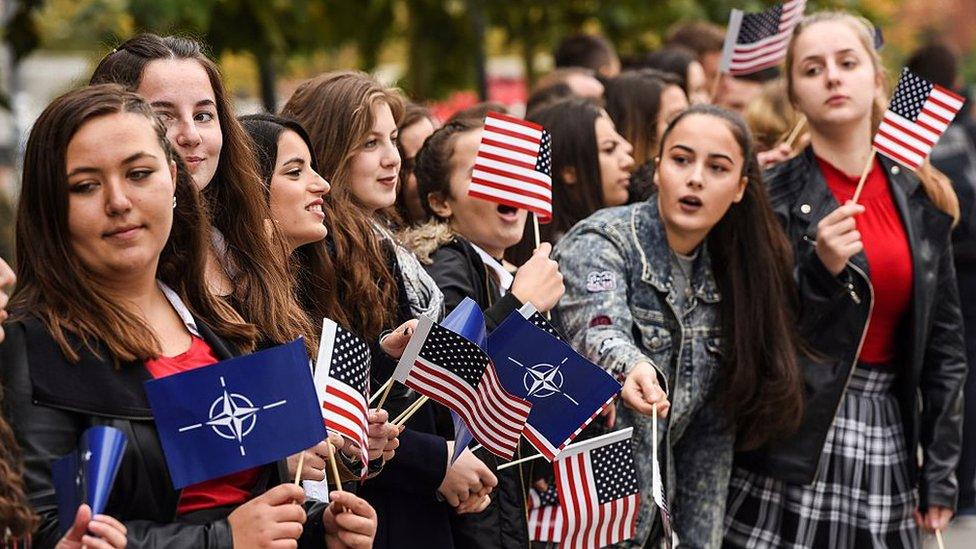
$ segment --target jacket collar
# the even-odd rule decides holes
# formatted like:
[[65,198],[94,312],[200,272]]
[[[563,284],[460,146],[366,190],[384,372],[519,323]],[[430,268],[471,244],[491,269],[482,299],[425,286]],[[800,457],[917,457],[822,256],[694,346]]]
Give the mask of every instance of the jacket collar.
[[[669,294],[672,290],[672,258],[664,227],[660,217],[658,201],[656,192],[646,201],[631,209],[631,222],[629,226],[631,233],[628,237],[633,239],[641,256],[642,268],[642,279],[656,288],[660,293]],[[693,270],[691,284],[695,297],[706,302],[717,302],[721,298],[711,268],[710,257],[706,245],[703,241]]]
[[[68,342],[79,351],[80,361],[76,364],[69,363],[43,323],[34,317],[24,320],[28,360],[34,400],[45,405],[100,416],[139,420],[152,420],[152,413],[142,385],[152,378],[142,362],[116,363],[102,344],[95,344],[95,354],[80,342],[78,338],[68,333]],[[198,319],[192,318],[201,338],[205,340],[220,361],[239,354]]]

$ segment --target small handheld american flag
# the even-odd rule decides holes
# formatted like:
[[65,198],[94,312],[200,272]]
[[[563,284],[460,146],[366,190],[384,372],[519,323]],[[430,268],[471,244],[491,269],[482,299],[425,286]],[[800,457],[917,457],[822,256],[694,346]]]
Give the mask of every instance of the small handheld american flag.
[[594,549],[632,538],[635,534],[640,498],[638,479],[631,444],[632,428],[628,428],[565,447],[553,464],[563,518],[561,548]]
[[540,492],[533,487],[529,489],[529,499],[527,507],[527,520],[530,540],[541,542],[559,542],[562,529],[562,513],[559,502],[556,484],[553,482],[548,485],[548,489],[544,492]]
[[515,452],[531,408],[530,403],[509,393],[502,385],[494,365],[488,356],[479,346],[463,337],[435,323],[427,317],[421,316],[416,330],[398,364],[394,377],[409,387],[441,403],[457,413],[477,440],[487,449],[502,458],[510,460]]
[[541,223],[550,222],[552,215],[551,136],[539,124],[493,112],[487,114],[468,193],[470,196],[530,211],[537,215]]
[[737,9],[731,11],[727,33],[720,63],[720,71],[734,75],[747,75],[779,64],[785,56],[792,30],[802,19],[807,0],[788,0],[758,13],[745,13]]
[[912,169],[918,169],[965,102],[964,98],[941,86],[933,84],[904,69],[872,144],[877,151]]
[[329,319],[324,319],[315,372],[313,378],[327,428],[358,444],[361,450],[362,475],[366,475],[368,464],[368,411],[370,352],[367,344]]

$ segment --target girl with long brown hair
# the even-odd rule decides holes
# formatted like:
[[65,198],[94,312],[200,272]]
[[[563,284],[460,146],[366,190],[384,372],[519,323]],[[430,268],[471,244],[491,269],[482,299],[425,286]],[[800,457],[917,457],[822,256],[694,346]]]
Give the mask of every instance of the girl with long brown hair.
[[[826,12],[808,16],[794,30],[786,55],[787,91],[792,104],[808,121],[810,144],[801,154],[771,170],[767,178],[771,200],[795,251],[800,299],[799,329],[812,355],[802,358],[807,398],[802,422],[795,434],[738,457],[729,492],[726,545],[732,547],[920,547],[919,526],[930,531],[944,528],[953,514],[957,490],[954,472],[961,446],[962,388],[966,370],[961,318],[949,236],[959,208],[948,180],[928,167],[915,174],[885,157],[871,158],[872,136],[886,107],[885,74],[873,44],[874,30],[866,21],[844,13]],[[860,173],[867,172],[859,203],[852,202]]]
[[[37,119],[27,143],[22,191],[17,218],[18,286],[12,298],[13,321],[6,326],[7,338],[0,347],[0,373],[6,392],[8,417],[24,455],[26,488],[41,522],[34,539],[39,547],[51,546],[59,528],[49,462],[73,449],[84,430],[93,425],[110,425],[124,432],[128,442],[106,511],[123,521],[130,546],[263,546],[278,540],[299,540],[299,545],[320,547],[348,521],[319,502],[302,507],[303,491],[290,483],[277,486],[281,464],[272,464],[190,486],[180,491],[173,490],[154,421],[142,385],[148,379],[204,366],[254,348],[258,332],[208,289],[206,277],[209,237],[205,208],[192,179],[147,101],[115,84],[75,90],[55,100]],[[369,511],[352,496],[338,496],[342,505],[360,510],[366,547],[375,524]]]
[[200,43],[184,37],[140,34],[122,43],[102,59],[91,77],[91,84],[111,82],[118,83],[146,98],[167,129],[167,136],[189,170],[203,198],[213,230],[206,278],[212,292],[227,299],[258,331],[262,345],[284,343],[304,334],[311,348],[317,343],[312,327],[293,297],[286,264],[282,263],[274,227],[267,229],[269,216],[254,158],[247,136],[234,116],[232,106],[215,63],[206,56]]
[[[343,217],[329,227],[334,244],[333,259],[340,284],[338,294],[345,303],[356,303],[358,311],[352,322],[352,328],[364,337],[376,338],[379,331],[423,314],[439,319],[442,314],[443,295],[412,253],[398,245],[382,212],[394,204],[401,160],[396,145],[403,104],[401,96],[364,73],[344,71],[323,74],[300,85],[281,113],[300,122],[310,135],[321,173],[333,186],[326,200],[328,209]],[[452,448],[453,429],[445,409],[430,402],[413,415],[401,435],[397,456],[380,475],[361,484],[358,492],[376,508],[381,521],[376,547],[394,547],[419,540],[432,547],[451,547],[450,508],[444,501],[481,501],[494,484],[493,475],[483,464],[460,460],[452,466],[448,461]],[[387,402],[389,412],[396,415],[419,397],[399,384],[394,387]],[[380,353],[375,353],[370,383],[379,388],[393,373],[394,364]]]
[[[676,116],[662,136],[654,179],[658,191],[652,199],[620,208],[603,209],[575,226],[557,245],[555,254],[566,275],[566,293],[556,308],[554,318],[580,351],[624,382],[617,408],[617,421],[634,429],[635,458],[643,491],[636,536],[623,545],[644,548],[660,533],[653,525],[652,462],[656,458],[666,465],[666,489],[678,538],[689,547],[718,547],[722,539],[724,510],[734,447],[755,448],[774,435],[790,432],[798,424],[802,407],[802,381],[797,363],[798,343],[793,328],[795,289],[789,244],[775,217],[764,187],[749,131],[739,116],[715,107],[696,104]],[[655,407],[658,417],[668,416],[663,430],[662,455],[653,456],[652,424]]]

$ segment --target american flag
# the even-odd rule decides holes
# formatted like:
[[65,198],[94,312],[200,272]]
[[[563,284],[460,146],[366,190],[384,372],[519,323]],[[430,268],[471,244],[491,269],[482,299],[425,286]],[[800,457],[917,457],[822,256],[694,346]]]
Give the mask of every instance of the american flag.
[[918,169],[964,103],[964,98],[941,86],[933,84],[904,69],[875,137],[873,145],[877,151],[913,169]]
[[538,124],[498,113],[487,113],[481,141],[475,162],[468,194],[473,197],[527,210],[536,214],[542,223],[550,222],[552,216],[551,135]]
[[793,28],[802,20],[807,0],[789,0],[758,13],[745,13],[734,8],[731,12],[727,33],[720,63],[720,71],[734,75],[747,75],[777,65],[784,58]]
[[324,319],[316,367],[313,378],[327,428],[355,442],[361,448],[362,476],[368,472],[368,412],[370,352],[366,343],[331,320]]
[[458,414],[476,439],[487,449],[500,457],[510,460],[514,454],[531,408],[530,403],[509,393],[501,384],[494,365],[488,356],[478,345],[422,316],[417,328],[394,373],[396,379],[413,389],[443,404]]
[[541,493],[533,487],[529,489],[529,497],[527,513],[527,520],[530,540],[540,542],[559,542],[562,529],[562,513],[559,503],[558,494],[555,482],[548,484],[548,489]]
[[632,427],[568,446],[553,464],[563,517],[561,547],[583,549],[598,548],[631,538],[635,534],[640,498],[639,488],[631,444]]

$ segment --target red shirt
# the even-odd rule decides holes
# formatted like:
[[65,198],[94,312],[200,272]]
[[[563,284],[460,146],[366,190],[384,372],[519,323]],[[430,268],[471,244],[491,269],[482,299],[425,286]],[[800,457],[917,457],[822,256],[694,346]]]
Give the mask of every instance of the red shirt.
[[[201,483],[189,486],[183,489],[178,504],[177,513],[181,515],[195,511],[230,505],[239,505],[249,500],[259,472],[257,467]],[[147,360],[145,366],[154,378],[164,377],[219,362],[209,346],[203,339],[194,336],[189,349],[180,355]]]
[[[866,210],[855,218],[857,229],[860,233],[870,271],[870,277],[874,292],[874,302],[860,356],[861,361],[872,363],[889,363],[896,357],[898,348],[897,344],[902,325],[910,306],[913,278],[912,255],[902,221],[893,200],[883,166],[876,158],[858,201]],[[850,176],[818,157],[820,169],[831,192],[839,203],[843,204],[852,198],[860,176]]]

